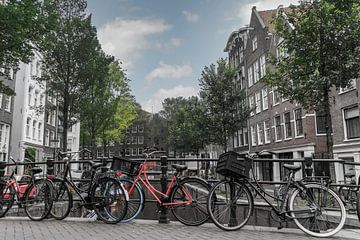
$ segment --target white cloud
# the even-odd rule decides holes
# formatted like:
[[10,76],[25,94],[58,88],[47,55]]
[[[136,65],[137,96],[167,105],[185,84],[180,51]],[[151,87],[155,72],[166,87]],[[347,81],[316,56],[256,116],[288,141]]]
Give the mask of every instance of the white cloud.
[[257,10],[260,11],[265,10],[276,9],[279,5],[283,5],[285,7],[290,6],[288,5],[293,4],[295,5],[299,3],[299,0],[275,0],[277,1],[271,0],[252,0],[250,3],[246,4],[241,4],[237,15],[240,19],[240,26],[243,26],[249,24],[250,20],[251,10],[253,6],[256,6]]
[[170,42],[172,46],[178,47],[182,44],[183,40],[180,38],[172,38]]
[[123,62],[125,68],[131,68],[135,60],[141,56],[141,51],[150,48],[157,46],[151,44],[148,40],[149,36],[162,33],[170,29],[172,26],[168,24],[163,20],[157,19],[133,19],[133,20],[118,18],[116,18],[112,21],[107,23],[98,30],[98,34],[99,40],[105,52],[114,56]]
[[160,66],[154,69],[148,74],[146,75],[145,80],[147,81],[151,81],[157,78],[166,79],[177,79],[189,76],[192,74],[192,67],[189,65],[181,65],[183,66],[177,65],[169,65],[162,62],[159,63]]
[[199,15],[192,13],[188,11],[185,10],[182,12],[185,17],[185,18],[188,22],[193,23],[197,22],[199,19]]
[[195,96],[198,95],[198,90],[191,86],[187,87],[180,85],[177,86],[171,89],[162,89],[158,90],[155,94],[151,96],[149,100],[146,101],[142,108],[146,111],[155,113],[160,111],[161,109],[162,111],[162,102],[167,98],[175,97],[179,97],[181,96],[187,98],[191,96]]

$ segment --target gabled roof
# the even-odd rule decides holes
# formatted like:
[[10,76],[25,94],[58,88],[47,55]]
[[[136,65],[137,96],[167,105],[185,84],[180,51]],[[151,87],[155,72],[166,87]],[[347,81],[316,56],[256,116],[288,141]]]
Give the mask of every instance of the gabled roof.
[[262,26],[268,28],[268,32],[274,32],[275,28],[275,20],[276,16],[280,9],[285,12],[290,12],[291,10],[291,8],[287,7],[285,8],[280,5],[277,9],[266,10],[262,11],[257,11],[255,6],[254,8],[253,6],[253,10],[255,14],[258,18]]

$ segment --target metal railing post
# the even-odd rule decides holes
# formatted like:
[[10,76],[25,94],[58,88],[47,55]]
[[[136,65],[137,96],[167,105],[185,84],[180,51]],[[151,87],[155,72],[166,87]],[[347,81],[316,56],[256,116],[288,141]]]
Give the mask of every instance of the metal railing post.
[[312,166],[313,162],[313,158],[311,157],[304,157],[305,169],[305,173],[307,177],[311,177],[313,172],[313,168]]
[[46,174],[49,175],[54,175],[54,162],[53,164],[54,160],[52,159],[46,159]]
[[0,177],[3,177],[5,174],[6,162],[5,161],[1,161],[0,164]]
[[[160,180],[162,192],[165,194],[167,189],[167,168],[168,170],[167,163],[167,157],[165,156],[161,156],[160,159],[161,165],[161,169],[162,175]],[[161,206],[159,219],[159,223],[169,223],[170,221],[167,214],[167,210],[166,206]]]

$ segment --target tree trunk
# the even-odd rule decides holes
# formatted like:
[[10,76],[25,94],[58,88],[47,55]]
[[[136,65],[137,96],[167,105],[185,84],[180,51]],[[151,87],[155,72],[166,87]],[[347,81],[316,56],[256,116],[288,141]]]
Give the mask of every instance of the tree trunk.
[[333,146],[332,127],[331,114],[330,110],[329,93],[327,89],[324,89],[324,98],[325,100],[324,105],[325,121],[326,137],[326,141],[328,157],[331,158],[332,158],[333,154]]

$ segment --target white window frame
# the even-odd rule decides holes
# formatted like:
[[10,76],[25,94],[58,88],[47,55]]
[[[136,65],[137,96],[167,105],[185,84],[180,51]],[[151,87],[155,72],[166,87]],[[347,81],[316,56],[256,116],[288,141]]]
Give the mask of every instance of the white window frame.
[[263,145],[263,124],[261,123],[257,123],[257,133],[258,145]]
[[260,79],[264,77],[266,74],[266,58],[264,53],[262,56],[261,54],[260,61]]
[[248,146],[249,142],[248,141],[248,129],[247,128],[243,128],[243,134],[244,146]]
[[259,64],[258,60],[256,60],[253,65],[254,75],[254,84],[258,82],[260,78],[259,77]]
[[0,93],[0,108],[4,107],[2,106],[3,104],[2,105],[3,99],[3,95],[4,94]]
[[346,122],[345,113],[346,110],[355,109],[355,113],[356,111],[358,115],[356,116],[360,118],[360,112],[359,112],[360,110],[358,106],[351,106],[353,107],[349,107],[342,109],[343,119],[344,138],[346,140],[356,140],[360,139],[360,137],[357,137],[349,138],[347,130],[347,126]]
[[255,35],[252,40],[252,51],[255,51],[257,48],[258,47],[257,36]]
[[[284,112],[283,116],[284,128],[284,139],[287,140],[292,139],[292,133],[291,120],[291,112],[289,111],[285,112]],[[290,124],[288,125],[290,128],[290,134],[291,134],[289,137],[287,133],[288,128],[287,130],[287,124]],[[289,115],[289,122],[286,122],[286,117],[285,117],[288,113]]]
[[[281,142],[282,140],[282,134],[281,121],[281,117],[280,115],[276,115],[274,118],[275,135],[275,141],[277,142]],[[280,126],[280,130],[279,128],[280,134],[280,140],[278,137],[278,131],[277,126],[279,126]],[[277,124],[276,120],[277,118],[280,119],[280,124],[278,125]]]
[[253,72],[253,68],[251,65],[248,69],[248,83],[250,88],[252,85],[254,85]]
[[339,95],[345,93],[356,89],[356,79],[351,79],[350,81],[350,85],[349,87],[341,88],[339,90]]
[[[298,109],[294,109],[294,121],[295,133],[295,137],[300,137],[304,136],[304,131],[302,117],[302,108],[296,108]],[[296,113],[299,109],[301,112],[300,117],[301,123],[302,133],[300,134],[298,134],[298,129],[299,127],[297,123]]]
[[11,112],[11,107],[12,97],[7,95],[5,95],[5,103],[4,110],[8,112]]
[[268,92],[267,88],[263,88],[262,91],[262,107],[263,111],[268,109]]
[[[273,87],[272,93],[273,91],[273,106],[275,106],[279,104],[280,104],[281,98],[279,95],[279,92],[277,91],[277,87]],[[275,92],[277,94],[278,98],[278,102],[275,102],[276,97],[275,99]]]
[[138,135],[138,144],[143,144],[144,142],[144,136],[140,135],[139,137]]
[[251,144],[252,146],[256,146],[256,134],[255,127],[253,126],[250,127],[251,137]]
[[255,109],[253,109],[255,106],[255,100],[254,95],[250,95],[252,96],[249,96],[249,106],[251,110],[250,115],[250,116],[254,116],[255,115],[254,111],[255,113]]
[[271,133],[270,120],[265,120],[263,124],[264,124],[264,143],[267,144],[271,142]]
[[260,113],[262,110],[261,96],[261,92],[259,91],[260,92],[256,92],[255,95],[255,102],[256,114]]

